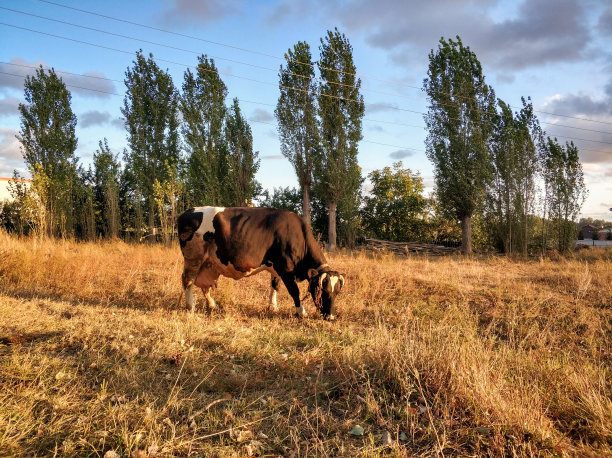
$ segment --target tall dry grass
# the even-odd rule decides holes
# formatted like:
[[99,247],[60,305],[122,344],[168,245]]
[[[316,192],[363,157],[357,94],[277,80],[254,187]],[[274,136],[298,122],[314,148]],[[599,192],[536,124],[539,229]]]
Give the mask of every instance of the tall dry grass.
[[[329,324],[318,317],[310,300],[306,306],[311,315],[303,322],[293,318],[291,300],[284,289],[279,296],[279,315],[267,311],[268,276],[264,274],[236,282],[222,278],[215,295],[223,310],[209,317],[201,312],[192,315],[179,306],[181,258],[178,248],[106,242],[98,244],[20,239],[0,233],[0,455],[100,456],[110,451],[126,456],[249,456],[364,456],[447,455],[457,456],[612,455],[612,271],[611,252],[587,250],[576,257],[525,261],[502,258],[399,258],[350,253],[329,256],[330,265],[346,274],[347,282],[339,301],[341,320]],[[363,437],[349,434],[355,424],[364,427]]]

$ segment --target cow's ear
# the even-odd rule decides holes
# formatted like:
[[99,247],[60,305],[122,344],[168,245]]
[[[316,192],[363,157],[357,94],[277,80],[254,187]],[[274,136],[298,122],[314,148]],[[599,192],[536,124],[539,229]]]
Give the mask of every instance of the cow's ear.
[[311,279],[317,276],[319,272],[315,269],[311,268],[312,269],[309,269],[307,273],[308,277],[308,279]]

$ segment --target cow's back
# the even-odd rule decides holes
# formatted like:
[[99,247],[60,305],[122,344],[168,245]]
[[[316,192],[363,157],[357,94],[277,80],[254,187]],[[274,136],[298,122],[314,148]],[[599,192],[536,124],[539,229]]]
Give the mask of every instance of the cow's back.
[[226,209],[215,216],[213,223],[215,240],[217,247],[217,256],[223,264],[232,264],[241,271],[246,271],[264,265],[274,265],[277,270],[293,270],[297,261],[303,258],[304,254],[305,244],[302,219],[291,211],[269,208],[236,207]]

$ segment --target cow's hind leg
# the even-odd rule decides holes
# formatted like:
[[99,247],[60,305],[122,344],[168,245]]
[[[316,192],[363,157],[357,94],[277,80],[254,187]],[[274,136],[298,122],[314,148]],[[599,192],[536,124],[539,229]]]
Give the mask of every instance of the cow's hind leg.
[[308,315],[301,304],[299,296],[299,289],[295,281],[295,277],[287,275],[282,277],[283,282],[285,285],[294,302],[296,309],[296,315],[300,318],[306,317]]
[[184,269],[182,275],[182,284],[185,294],[187,307],[193,312],[195,311],[196,303],[193,288],[203,261],[205,256],[204,247],[202,239],[197,237],[191,237],[189,240],[185,241],[181,238],[181,249],[184,260]]
[[278,312],[277,299],[277,294],[280,287],[281,279],[277,275],[272,275],[271,280],[271,287],[269,299],[269,305],[273,312]]
[[206,289],[203,288],[203,289],[207,303],[207,314],[211,314],[213,310],[217,308],[216,302],[212,296],[211,291],[212,293],[212,287],[210,287]]
[[195,280],[197,273],[191,274],[185,269],[182,275],[182,282],[184,290],[186,302],[187,307],[190,309],[192,313],[195,311],[196,304],[195,297],[193,289]]

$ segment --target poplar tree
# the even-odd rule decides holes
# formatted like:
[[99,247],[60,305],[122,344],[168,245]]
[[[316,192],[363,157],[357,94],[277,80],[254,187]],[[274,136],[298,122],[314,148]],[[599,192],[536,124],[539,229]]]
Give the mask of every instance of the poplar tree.
[[255,179],[255,175],[259,169],[259,153],[253,150],[253,135],[251,127],[241,112],[238,99],[234,99],[228,113],[225,123],[225,135],[228,151],[228,167],[227,190],[225,205],[240,206],[250,205],[253,199],[260,191],[261,187]]
[[224,198],[223,193],[226,188],[228,168],[227,159],[227,144],[223,128],[227,110],[224,102],[228,92],[226,86],[220,77],[213,59],[209,59],[204,54],[198,58],[199,62],[194,74],[188,69],[185,73],[182,89],[181,108],[183,119],[183,134],[188,155],[186,174],[191,203],[195,205],[220,205]]
[[472,252],[472,217],[482,203],[491,177],[491,160],[488,143],[492,132],[495,113],[495,95],[493,89],[486,84],[481,65],[475,54],[457,36],[457,41],[440,39],[437,51],[432,50],[429,55],[428,75],[424,81],[423,88],[427,95],[429,103],[428,111],[424,118],[428,129],[426,144],[426,154],[433,164],[437,195],[440,203],[461,221],[462,231],[462,251],[467,254]]
[[329,250],[335,250],[337,241],[337,212],[339,203],[346,215],[351,218],[357,216],[357,201],[354,197],[358,194],[362,180],[360,168],[357,161],[358,143],[362,138],[362,120],[365,109],[363,97],[360,93],[361,81],[356,75],[356,67],[353,60],[352,48],[347,37],[336,29],[332,31],[328,30],[327,35],[321,41],[318,66],[322,81],[319,85],[318,112],[320,120],[320,133],[321,147],[315,162],[315,175],[317,191],[327,207],[329,216],[328,233]]
[[280,94],[275,112],[277,120],[282,153],[290,162],[295,170],[302,195],[302,215],[307,224],[311,226],[311,190],[313,179],[314,156],[319,146],[319,135],[316,114],[316,89],[314,67],[311,63],[311,54],[309,45],[301,41],[294,45],[293,50],[289,49],[285,55],[287,63],[285,68],[281,65],[279,73],[279,88]]
[[94,207],[96,211],[98,231],[108,238],[118,237],[121,226],[121,219],[119,203],[119,198],[121,174],[121,167],[117,155],[113,154],[108,145],[107,139],[99,141],[99,147],[93,155],[93,164],[94,166],[92,179],[93,183],[94,203]]
[[[546,226],[550,226],[550,236],[556,237],[557,249],[561,252],[569,250],[576,237],[575,225],[574,221],[577,217],[584,202],[587,193],[585,185],[582,166],[579,160],[578,148],[571,141],[563,146],[558,143],[557,139],[548,137],[541,153],[541,160],[545,186],[546,200],[545,209],[543,246],[546,246]],[[549,223],[545,218],[548,216]]]
[[154,184],[156,180],[162,182],[168,179],[169,168],[176,171],[179,161],[179,150],[178,119],[179,97],[169,73],[160,69],[151,53],[147,59],[139,50],[132,67],[127,69],[125,81],[126,93],[122,110],[128,134],[129,149],[124,158],[127,171],[126,177],[130,179],[129,187],[135,191],[132,195],[143,199],[145,217],[150,230],[155,229],[156,213],[156,205],[154,197]]
[[[34,75],[26,77],[24,87],[24,98],[26,103],[20,103],[18,108],[21,120],[21,130],[17,137],[21,144],[21,150],[26,164],[34,180],[45,188],[38,191],[44,198],[42,204],[44,208],[46,235],[59,235],[64,236],[73,234],[74,218],[72,201],[76,177],[77,160],[74,155],[77,145],[75,131],[77,119],[71,109],[71,94],[60,77],[52,69],[46,72],[41,66]],[[41,179],[36,179],[40,173]]]
[[529,221],[535,210],[536,180],[539,168],[537,152],[538,145],[542,144],[542,132],[530,101],[528,102],[522,98],[523,108],[518,112],[513,114],[510,106],[498,99],[500,112],[495,119],[495,127],[491,142],[492,146],[493,177],[488,196],[488,206],[494,217],[497,237],[506,253],[519,251],[526,256],[530,234]]

